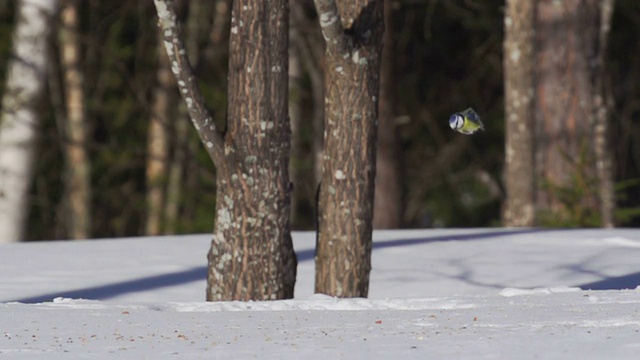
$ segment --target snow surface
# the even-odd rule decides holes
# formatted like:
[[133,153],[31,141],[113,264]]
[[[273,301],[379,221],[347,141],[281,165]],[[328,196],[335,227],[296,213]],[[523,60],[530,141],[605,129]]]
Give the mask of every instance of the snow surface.
[[111,358],[142,359],[255,358],[282,359],[400,359],[639,359],[640,351],[640,230],[465,229],[381,231],[374,234],[373,266],[369,299],[337,299],[313,293],[315,233],[294,233],[294,243],[299,259],[296,299],[272,302],[204,302],[206,257],[211,235],[60,242],[0,244],[0,358],[21,359],[98,359]]

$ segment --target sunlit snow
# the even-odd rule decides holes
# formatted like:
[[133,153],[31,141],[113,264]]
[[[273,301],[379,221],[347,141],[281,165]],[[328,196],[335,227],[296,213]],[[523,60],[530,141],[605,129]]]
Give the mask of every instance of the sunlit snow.
[[413,230],[376,232],[369,299],[338,299],[313,293],[315,233],[294,233],[294,244],[299,260],[295,299],[271,302],[205,302],[206,257],[211,235],[62,242],[0,244],[0,357],[51,359],[61,358],[194,359],[201,358],[354,359],[638,359],[640,347],[640,230],[467,229],[463,230]]

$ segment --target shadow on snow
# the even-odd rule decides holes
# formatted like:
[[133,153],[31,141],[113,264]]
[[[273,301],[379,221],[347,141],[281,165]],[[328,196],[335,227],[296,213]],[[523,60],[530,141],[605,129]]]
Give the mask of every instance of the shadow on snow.
[[[547,230],[541,229],[513,229],[515,230],[492,231],[488,232],[486,231],[462,234],[457,234],[427,237],[422,236],[414,238],[405,238],[389,240],[379,240],[373,242],[373,251],[380,249],[394,247],[400,247],[425,244],[436,242],[461,241],[481,240],[486,239],[521,234],[534,233]],[[313,260],[315,256],[315,250],[311,249],[297,252],[298,260],[299,262],[304,261]]]
[[48,302],[58,297],[72,298],[79,299],[104,300],[128,293],[132,293],[179,285],[201,280],[206,279],[207,270],[206,266],[202,266],[182,271],[171,273],[146,277],[138,279],[120,282],[112,284],[84,288],[75,290],[54,292],[46,294],[14,300],[14,302],[27,303],[33,303]]
[[[151,290],[166,287],[175,286],[206,279],[207,270],[206,266],[201,266],[182,271],[152,276],[110,284],[73,290],[53,292],[41,295],[12,300],[12,302],[29,303],[35,303],[51,301],[58,297],[104,300],[116,297],[125,294]],[[546,231],[545,229],[519,229],[513,230],[469,233],[429,237],[419,236],[421,237],[390,240],[374,241],[373,250],[394,247],[402,247],[436,242],[480,240],[484,239]],[[640,272],[628,275],[607,278],[578,286],[582,289],[589,290],[631,289],[640,285]],[[310,249],[297,252],[299,262],[314,260],[315,250]]]
[[637,288],[640,284],[640,272],[636,273],[614,277],[608,277],[601,280],[580,285],[578,287],[584,290],[614,290],[633,289]]

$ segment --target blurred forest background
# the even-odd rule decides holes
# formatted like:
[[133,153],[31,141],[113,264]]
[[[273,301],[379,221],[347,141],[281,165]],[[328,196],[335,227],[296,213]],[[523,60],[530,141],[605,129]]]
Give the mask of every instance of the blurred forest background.
[[[38,105],[39,122],[34,175],[31,187],[26,238],[30,240],[211,232],[215,200],[215,170],[186,115],[158,39],[157,18],[152,1],[86,0],[62,3],[62,7],[73,7],[76,17],[57,16],[49,33],[50,54],[45,93]],[[496,0],[398,0],[389,2],[382,77],[389,85],[381,91],[380,114],[391,114],[392,122],[380,125],[381,146],[391,146],[392,166],[379,166],[380,175],[397,180],[396,204],[382,202],[376,209],[377,227],[477,227],[502,225],[501,214],[504,199],[505,115],[503,65],[504,20],[505,2]],[[294,135],[291,168],[294,185],[292,222],[294,231],[314,229],[315,199],[322,134],[322,79],[323,43],[311,1],[291,1],[290,66],[290,113]],[[640,226],[640,9],[639,0],[615,0],[606,60],[613,102],[610,125],[618,226]],[[230,0],[198,1],[179,1],[189,53],[211,112],[222,115],[226,110],[226,83]],[[79,216],[69,209],[74,187],[66,185],[71,157],[66,149],[72,135],[64,125],[71,114],[69,102],[69,59],[64,56],[65,46],[77,44],[77,73],[80,77],[83,129],[90,187],[84,233],[73,235]],[[4,90],[16,16],[17,1],[0,1],[0,96]],[[487,132],[466,136],[451,131],[447,122],[450,114],[472,106],[482,117]],[[577,220],[562,226],[594,226]],[[559,225],[551,221],[540,225]]]

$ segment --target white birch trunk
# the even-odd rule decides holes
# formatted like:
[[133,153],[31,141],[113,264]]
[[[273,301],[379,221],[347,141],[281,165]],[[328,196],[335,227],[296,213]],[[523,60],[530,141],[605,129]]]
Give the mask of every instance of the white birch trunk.
[[48,35],[50,31],[50,20],[57,8],[58,0],[23,0],[18,2],[16,23],[13,38],[12,58],[8,65],[7,83],[2,101],[2,111],[0,115],[0,242],[11,242],[23,240],[25,236],[25,225],[29,202],[28,193],[32,178],[37,128],[39,122],[37,110],[46,79],[46,69],[49,53],[47,47]]

